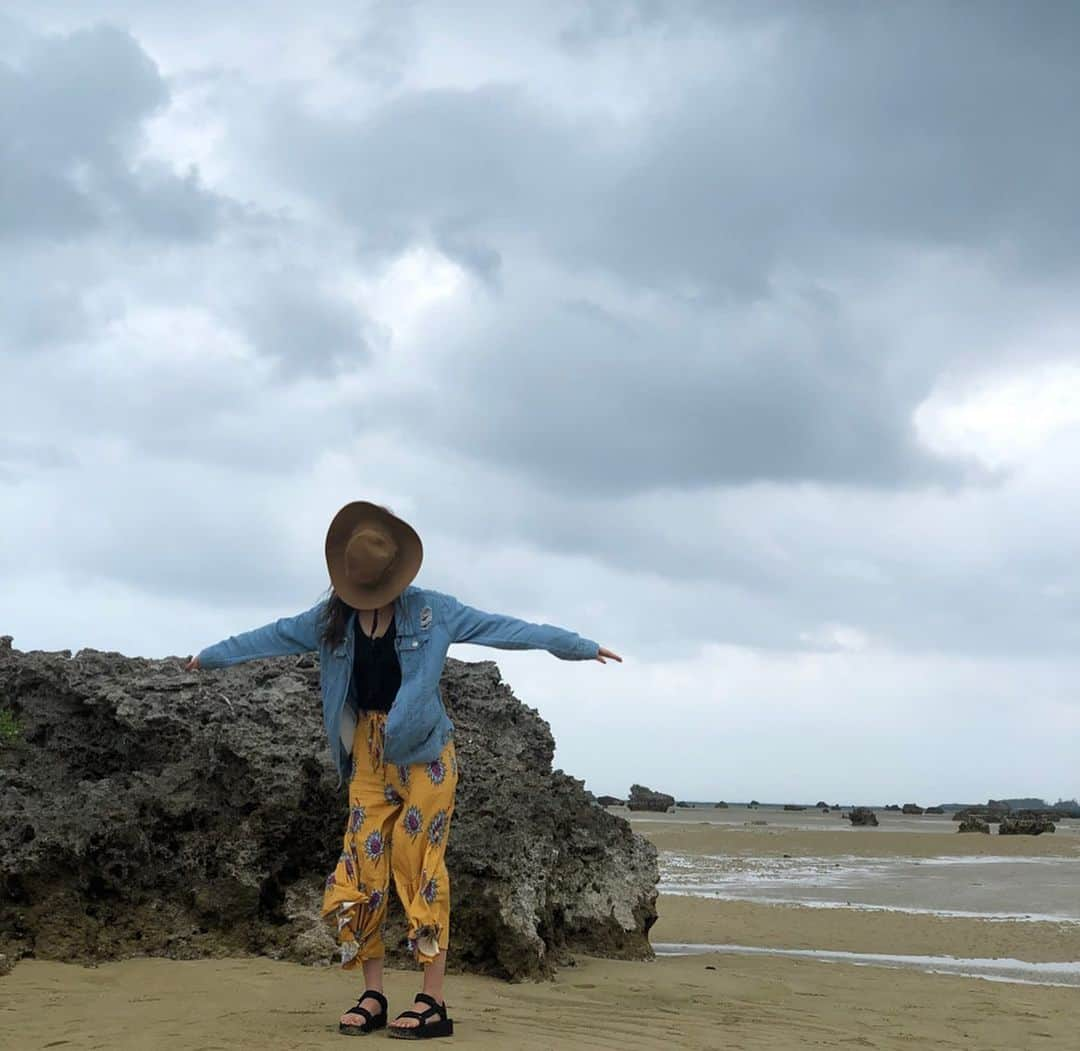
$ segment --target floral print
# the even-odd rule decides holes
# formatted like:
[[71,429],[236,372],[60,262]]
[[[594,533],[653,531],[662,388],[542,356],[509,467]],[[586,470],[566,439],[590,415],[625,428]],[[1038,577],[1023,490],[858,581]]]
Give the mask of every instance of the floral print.
[[423,829],[423,818],[422,813],[419,807],[412,805],[407,810],[402,821],[402,825],[406,832],[411,838],[415,838]]
[[370,832],[364,842],[364,852],[366,857],[371,860],[376,861],[380,859],[384,852],[385,846],[381,832],[377,829]]
[[438,846],[442,841],[446,830],[447,820],[447,813],[444,809],[438,811],[431,819],[428,830],[428,836],[430,843],[434,846]]
[[438,880],[434,877],[430,877],[423,885],[421,891],[421,895],[427,904],[433,904],[438,894]]
[[431,963],[448,944],[450,885],[445,858],[459,770],[453,740],[446,743],[439,757],[432,762],[405,766],[384,761],[386,713],[364,712],[358,721],[353,743],[348,810],[341,853],[335,870],[326,877],[321,914],[340,942],[342,969],[351,969],[385,954],[382,932],[392,879],[406,915],[408,944],[419,963]]
[[342,853],[338,861],[344,865],[346,875],[350,882],[355,882],[356,872],[352,857],[349,853]]

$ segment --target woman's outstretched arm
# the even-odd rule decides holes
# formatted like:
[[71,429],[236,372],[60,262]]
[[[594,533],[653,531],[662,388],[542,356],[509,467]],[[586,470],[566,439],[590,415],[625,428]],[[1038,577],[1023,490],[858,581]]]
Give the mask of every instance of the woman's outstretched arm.
[[487,612],[462,603],[452,596],[436,592],[442,604],[445,621],[451,642],[471,643],[505,649],[544,649],[563,660],[598,659],[605,663],[605,656],[621,661],[620,657],[600,646],[594,641],[563,628],[548,624],[537,624],[506,615]]
[[205,648],[185,666],[190,670],[220,668],[259,658],[302,653],[317,649],[326,602],[324,598],[308,610],[294,617],[283,618],[247,632],[232,636]]

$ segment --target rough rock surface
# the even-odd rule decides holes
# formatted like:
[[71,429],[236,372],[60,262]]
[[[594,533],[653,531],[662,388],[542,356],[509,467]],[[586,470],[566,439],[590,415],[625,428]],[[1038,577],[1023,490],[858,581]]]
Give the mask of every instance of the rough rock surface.
[[[0,973],[21,955],[85,962],[142,953],[182,958],[251,953],[305,962],[336,962],[335,941],[318,917],[323,884],[339,853],[347,815],[346,787],[338,788],[322,729],[317,667],[312,657],[260,660],[220,671],[184,672],[178,660],[148,660],[101,652],[21,653],[0,639],[0,703],[18,722],[19,736],[0,750]],[[656,918],[657,851],[625,821],[600,807],[579,781],[551,768],[554,742],[547,723],[513,696],[494,663],[449,660],[440,687],[453,721],[461,773],[448,853],[453,902],[450,968],[517,978],[546,976],[573,951],[624,958],[650,958],[647,931]],[[391,960],[405,961],[401,909],[393,895],[387,941]]]
[[990,834],[990,825],[981,818],[975,816],[971,816],[959,823],[958,832],[963,833],[977,833]]
[[602,806],[624,806],[626,801],[619,798],[607,795],[602,795],[597,798],[597,802]]
[[872,809],[861,807],[851,808],[848,816],[853,825],[864,826],[878,826],[878,820],[875,813]]
[[1018,811],[1013,814],[1002,818],[998,830],[1000,835],[1036,835],[1055,832],[1055,825],[1048,815],[1043,813],[1031,811]]
[[676,804],[673,796],[658,792],[643,786],[635,784],[631,786],[627,807],[632,811],[652,811],[665,812]]

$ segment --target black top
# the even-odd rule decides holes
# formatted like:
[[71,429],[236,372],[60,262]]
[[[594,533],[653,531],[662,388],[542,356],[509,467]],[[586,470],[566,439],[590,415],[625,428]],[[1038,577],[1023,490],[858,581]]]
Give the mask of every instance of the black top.
[[395,646],[395,625],[392,615],[389,627],[383,635],[373,638],[364,633],[357,615],[352,679],[350,686],[350,704],[357,710],[389,712],[401,683],[401,669]]

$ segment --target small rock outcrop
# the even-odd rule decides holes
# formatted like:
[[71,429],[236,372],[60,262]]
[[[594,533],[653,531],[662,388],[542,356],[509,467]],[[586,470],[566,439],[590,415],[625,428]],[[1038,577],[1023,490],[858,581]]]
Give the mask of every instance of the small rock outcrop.
[[853,826],[878,826],[879,822],[875,813],[872,809],[864,807],[855,807],[850,810],[848,817]]
[[942,815],[946,812],[943,806],[932,806],[926,808],[925,813],[929,815]]
[[906,815],[923,815],[925,811],[921,806],[913,803],[908,803],[903,805],[902,809],[902,813]]
[[990,834],[990,827],[988,823],[979,817],[972,816],[960,822],[958,828],[958,832],[963,833],[977,833]]
[[714,808],[721,809],[728,809],[729,805],[724,801],[719,801],[714,804]]
[[[317,670],[313,657],[264,659],[218,671],[185,673],[178,660],[149,660],[90,650],[76,654],[19,651],[0,645],[0,708],[17,731],[0,745],[0,964],[24,957],[86,962],[140,954],[183,958],[249,953],[314,964],[337,961],[335,939],[319,918],[324,878],[337,861],[348,812],[348,797],[330,761],[323,732]],[[455,726],[460,779],[447,856],[452,885],[452,968],[517,979],[548,975],[574,951],[623,958],[650,958],[647,933],[656,917],[657,851],[624,820],[598,807],[581,782],[552,767],[554,741],[546,721],[515,698],[493,661],[468,663],[449,659],[439,686]],[[403,916],[393,894],[386,941],[391,961],[405,962]]]
[[611,806],[624,806],[626,801],[609,795],[603,795],[597,798],[599,805],[606,807]]
[[674,806],[675,800],[673,796],[653,790],[641,785],[635,784],[631,786],[627,807],[632,811],[646,811],[665,812]]
[[1011,813],[1011,807],[1005,802],[990,799],[986,805],[969,807],[958,810],[953,815],[953,820],[961,822],[971,817],[977,817],[992,823],[998,823]]
[[808,808],[803,805],[786,804],[782,807],[784,811],[793,812],[800,812],[804,811]]
[[1000,835],[1039,835],[1045,833],[1054,833],[1056,829],[1054,822],[1044,813],[1029,811],[1018,811],[1013,814],[1002,819],[998,830]]

